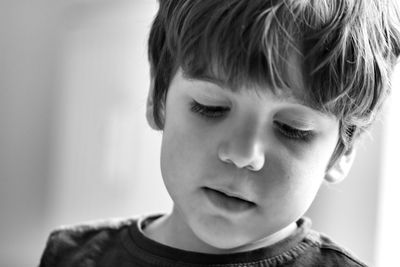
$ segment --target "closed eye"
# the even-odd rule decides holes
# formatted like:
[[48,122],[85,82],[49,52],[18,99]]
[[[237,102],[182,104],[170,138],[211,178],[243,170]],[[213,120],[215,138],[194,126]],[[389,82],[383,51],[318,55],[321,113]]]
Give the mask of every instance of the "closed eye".
[[214,106],[201,104],[194,100],[193,100],[190,105],[190,109],[192,112],[201,116],[208,119],[217,119],[222,117],[226,115],[226,113],[230,111],[230,108],[225,106]]
[[277,121],[274,122],[274,123],[280,134],[281,134],[286,138],[294,140],[305,141],[310,141],[314,135],[314,132],[311,130],[301,130],[293,127],[281,122]]

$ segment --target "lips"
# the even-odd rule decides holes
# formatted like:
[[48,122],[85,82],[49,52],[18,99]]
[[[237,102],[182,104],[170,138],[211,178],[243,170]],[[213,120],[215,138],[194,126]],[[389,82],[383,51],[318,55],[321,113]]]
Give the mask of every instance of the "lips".
[[213,189],[206,187],[203,188],[205,194],[210,202],[215,206],[220,209],[230,212],[243,212],[251,209],[255,207],[255,203],[247,200],[236,194],[222,191],[217,189]]

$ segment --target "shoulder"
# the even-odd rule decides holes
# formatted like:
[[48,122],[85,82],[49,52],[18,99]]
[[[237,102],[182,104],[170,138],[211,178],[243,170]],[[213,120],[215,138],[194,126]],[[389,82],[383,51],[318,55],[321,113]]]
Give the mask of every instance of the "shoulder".
[[[77,225],[67,226],[63,226],[51,232],[44,251],[41,258],[40,267],[55,266],[71,266],[72,263],[79,262],[92,261],[105,250],[117,242],[120,237],[121,232],[128,227],[136,223],[138,218],[133,218],[129,219],[113,219],[89,222]],[[89,263],[82,266],[91,266]]]
[[315,246],[318,250],[318,255],[313,259],[317,262],[324,263],[323,267],[324,266],[333,266],[366,267],[368,266],[355,256],[352,252],[348,250],[331,240],[327,235],[313,231],[312,231],[308,238],[312,239]]

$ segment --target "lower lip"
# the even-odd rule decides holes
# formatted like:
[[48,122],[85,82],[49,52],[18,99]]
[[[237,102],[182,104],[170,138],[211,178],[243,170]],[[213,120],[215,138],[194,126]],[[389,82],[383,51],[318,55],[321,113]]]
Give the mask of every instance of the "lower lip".
[[215,206],[226,211],[233,213],[244,212],[249,210],[255,207],[255,204],[247,201],[238,199],[239,198],[230,197],[221,192],[212,189],[206,188],[204,188],[204,190],[205,194],[210,202]]

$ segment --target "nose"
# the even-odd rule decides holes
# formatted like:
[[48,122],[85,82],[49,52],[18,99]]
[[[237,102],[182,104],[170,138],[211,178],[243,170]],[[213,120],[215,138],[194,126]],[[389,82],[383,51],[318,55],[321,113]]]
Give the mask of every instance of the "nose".
[[224,139],[219,145],[218,150],[218,156],[220,160],[226,163],[234,164],[239,169],[246,168],[252,171],[258,171],[262,169],[265,163],[265,158],[262,138],[258,136],[257,130],[251,128],[250,125],[243,125],[243,127],[238,127],[232,130]]

